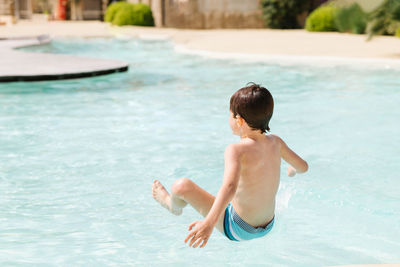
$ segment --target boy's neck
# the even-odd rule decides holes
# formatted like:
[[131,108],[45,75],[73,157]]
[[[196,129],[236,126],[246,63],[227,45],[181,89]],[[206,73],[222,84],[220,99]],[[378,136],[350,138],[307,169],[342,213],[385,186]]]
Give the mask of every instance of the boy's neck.
[[258,140],[265,138],[265,134],[260,132],[259,130],[255,131],[249,131],[241,134],[240,137],[241,139],[248,138],[252,139],[257,141]]

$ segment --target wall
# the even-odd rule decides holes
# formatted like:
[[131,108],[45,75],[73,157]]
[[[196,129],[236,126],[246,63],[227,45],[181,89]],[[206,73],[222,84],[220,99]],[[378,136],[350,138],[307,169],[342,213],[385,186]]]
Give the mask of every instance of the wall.
[[200,4],[200,11],[205,15],[204,22],[204,28],[262,28],[264,24],[261,18],[261,14],[262,15],[258,0],[249,0],[245,1],[239,0],[221,0],[217,1],[209,0],[204,0],[199,2]]
[[8,0],[0,0],[0,15],[11,15],[10,10],[10,2],[12,1]]
[[82,15],[84,20],[100,20],[103,18],[102,1],[100,0],[81,0],[82,6]]
[[135,3],[141,3],[148,4],[152,10],[156,27],[190,28],[200,29],[221,28],[262,28],[264,24],[261,17],[261,11],[259,7],[259,0],[171,0],[128,0],[128,2]]
[[50,12],[52,7],[50,1],[46,0],[33,0],[33,13],[39,13]]
[[32,18],[33,10],[32,0],[19,0],[19,18],[24,19],[30,19]]
[[199,7],[198,1],[202,0],[164,0],[164,7],[165,13],[164,18],[164,26],[168,27],[181,28],[204,28],[204,15],[200,12]]
[[208,29],[213,28],[262,28],[264,25],[261,11],[259,7],[259,0],[249,0],[245,1],[241,0],[164,0],[165,10],[164,26],[168,27]]
[[[30,19],[32,16],[32,0],[13,0],[15,1],[9,0],[0,0],[0,15],[14,15],[18,18],[26,19]],[[12,13],[11,11],[11,7],[15,8]],[[12,6],[11,3],[15,3]]]
[[73,1],[71,1],[70,6],[70,19],[73,20],[103,20],[104,14],[107,7],[108,0],[80,0],[79,2]]

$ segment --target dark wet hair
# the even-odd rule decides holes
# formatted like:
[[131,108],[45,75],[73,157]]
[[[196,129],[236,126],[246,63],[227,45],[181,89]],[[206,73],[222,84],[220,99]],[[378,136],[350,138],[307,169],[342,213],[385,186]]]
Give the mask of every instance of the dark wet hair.
[[230,109],[235,117],[239,114],[253,130],[259,130],[263,133],[270,131],[269,124],[271,118],[273,114],[273,110],[274,104],[273,98],[270,92],[265,88],[257,84],[253,83],[248,83],[246,86],[240,89],[231,96],[230,103]]

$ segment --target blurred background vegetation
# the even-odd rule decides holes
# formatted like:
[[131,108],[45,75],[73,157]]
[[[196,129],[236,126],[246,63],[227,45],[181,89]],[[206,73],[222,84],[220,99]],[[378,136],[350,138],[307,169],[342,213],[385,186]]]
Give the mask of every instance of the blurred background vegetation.
[[139,3],[137,4],[128,3],[124,1],[116,2],[109,5],[106,11],[105,15],[104,20],[118,26],[128,25],[147,26],[154,26],[154,21],[151,9],[148,5]]
[[[261,6],[263,14],[263,18],[267,27],[275,29],[294,29],[304,27],[306,30],[319,32],[326,31],[335,31],[347,33],[363,34],[367,33],[370,39],[375,35],[395,35],[400,37],[400,0],[333,0],[329,1],[297,0],[261,0]],[[306,18],[304,23],[301,18]]]
[[[304,28],[309,31],[315,32],[334,31],[345,33],[364,34],[368,34],[369,39],[376,35],[396,35],[400,37],[400,0],[291,0],[261,0],[260,3],[264,22],[266,27],[274,29],[293,29]],[[128,3],[124,1],[119,1],[109,5],[105,14],[104,20],[118,26],[127,25],[154,26],[154,21],[151,9],[148,5]]]

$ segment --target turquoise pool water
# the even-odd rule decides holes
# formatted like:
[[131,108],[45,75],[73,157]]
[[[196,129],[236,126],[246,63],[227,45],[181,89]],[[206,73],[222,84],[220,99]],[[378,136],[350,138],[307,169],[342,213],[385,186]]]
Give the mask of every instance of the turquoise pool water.
[[[229,266],[262,264],[268,266],[321,266],[347,264],[400,262],[400,181],[399,177],[400,147],[400,70],[359,65],[345,65],[324,66],[257,63],[212,59],[175,53],[172,43],[165,41],[115,40],[107,39],[56,40],[50,45],[26,49],[31,51],[73,54],[126,60],[131,63],[129,72],[91,78],[51,82],[13,83],[0,83],[0,265],[73,266]],[[285,176],[287,165],[283,164],[274,230],[263,239],[234,244],[215,230],[205,249],[188,248],[184,243],[188,225],[202,217],[189,207],[180,218],[170,214],[151,198],[152,179],[158,178],[169,188],[176,178],[187,176],[215,195],[221,183],[223,171],[223,152],[226,145],[237,140],[228,126],[228,104],[231,94],[249,81],[260,83],[270,89],[275,98],[275,112],[271,124],[272,132],[281,136],[289,145],[309,162],[310,171],[293,179]]]

